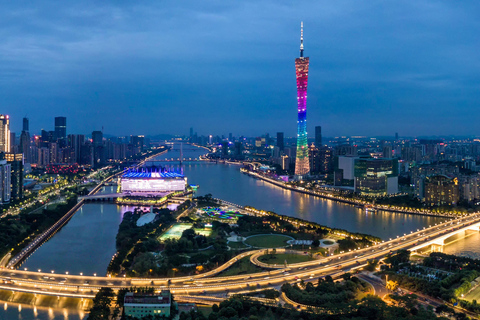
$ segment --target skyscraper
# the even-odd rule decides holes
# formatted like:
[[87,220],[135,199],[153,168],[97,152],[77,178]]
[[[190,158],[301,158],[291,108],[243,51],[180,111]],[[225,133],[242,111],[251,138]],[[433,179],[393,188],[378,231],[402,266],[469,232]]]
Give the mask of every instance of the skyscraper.
[[29,132],[29,119],[25,117],[24,119],[23,117],[23,127],[22,131]]
[[295,169],[295,176],[301,176],[308,175],[310,171],[308,155],[307,131],[306,114],[307,85],[308,79],[309,58],[303,56],[303,21],[301,24],[301,34],[300,57],[295,59],[297,87],[298,120],[297,125],[298,126],[297,133],[297,145]]
[[58,142],[60,147],[65,147],[67,143],[66,138],[66,117],[55,117],[55,138]]
[[0,152],[10,152],[10,137],[11,139],[9,124],[9,116],[7,115],[0,115]]
[[23,153],[23,159],[25,163],[32,163],[31,158],[30,143],[29,126],[29,122],[28,118],[23,118],[23,128],[22,132],[20,136],[20,148],[19,152]]
[[321,126],[316,126],[315,129],[315,146],[318,148],[322,147],[322,137]]
[[277,132],[277,147],[279,147],[280,151],[283,151],[284,149],[284,133],[282,132]]

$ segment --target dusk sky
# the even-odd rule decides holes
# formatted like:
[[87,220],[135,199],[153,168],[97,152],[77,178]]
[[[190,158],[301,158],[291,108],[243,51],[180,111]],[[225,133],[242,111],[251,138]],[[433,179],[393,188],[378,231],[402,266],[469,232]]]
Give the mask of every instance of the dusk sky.
[[296,134],[296,89],[294,60],[299,54],[300,21],[305,21],[305,55],[310,57],[307,118],[309,136],[314,136],[314,126],[321,125],[325,136],[350,135],[445,135],[477,135],[480,116],[480,2],[474,1],[269,1],[43,1],[2,1],[0,15],[0,113],[11,115],[11,130],[20,134],[22,119],[26,114],[30,119],[30,132],[39,133],[40,129],[53,130],[55,116],[67,116],[67,133],[90,133],[103,127],[105,134],[122,135],[188,134],[190,126],[199,134],[228,134],[252,136],[283,131],[289,136]]

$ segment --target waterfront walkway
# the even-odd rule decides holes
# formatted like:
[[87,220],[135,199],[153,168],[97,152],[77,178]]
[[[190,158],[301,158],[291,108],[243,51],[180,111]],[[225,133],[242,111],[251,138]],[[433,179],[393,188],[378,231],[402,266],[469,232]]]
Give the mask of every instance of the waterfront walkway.
[[353,205],[358,206],[371,205],[370,209],[392,212],[410,214],[420,215],[424,216],[443,217],[457,217],[458,215],[451,213],[438,213],[421,211],[417,211],[406,209],[402,209],[392,208],[386,205],[376,205],[368,203],[364,201],[348,199],[336,196],[332,194],[321,192],[313,191],[289,185],[282,181],[279,181],[248,170],[244,169],[241,171],[253,177],[257,178],[285,189],[318,197],[330,200]]

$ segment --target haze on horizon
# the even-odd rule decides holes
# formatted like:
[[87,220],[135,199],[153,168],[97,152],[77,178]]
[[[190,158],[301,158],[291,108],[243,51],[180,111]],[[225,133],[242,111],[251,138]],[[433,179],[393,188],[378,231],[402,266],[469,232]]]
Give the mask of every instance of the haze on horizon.
[[20,133],[22,119],[26,114],[30,119],[30,131],[37,134],[41,129],[52,130],[54,116],[67,116],[67,133],[90,133],[103,127],[106,134],[120,135],[137,134],[187,134],[190,127],[200,134],[257,135],[282,131],[289,137],[296,134],[296,96],[294,59],[298,56],[300,21],[305,23],[305,56],[310,56],[310,64],[307,113],[309,135],[314,136],[314,126],[321,125],[325,136],[354,135],[437,135],[478,135],[480,64],[478,35],[480,30],[480,3],[473,1],[408,1],[396,2],[374,1],[247,1],[170,2],[160,1],[131,2],[65,1],[48,1],[29,3],[3,1],[0,13],[0,92],[2,99],[0,113],[11,115],[11,131]]

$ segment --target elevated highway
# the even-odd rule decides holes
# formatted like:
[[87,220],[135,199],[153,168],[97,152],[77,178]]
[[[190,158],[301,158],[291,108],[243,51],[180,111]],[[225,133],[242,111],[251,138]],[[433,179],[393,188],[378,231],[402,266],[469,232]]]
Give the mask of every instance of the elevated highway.
[[434,243],[435,239],[447,239],[453,235],[466,230],[475,229],[480,223],[480,214],[473,214],[422,229],[403,236],[378,243],[372,246],[334,255],[318,260],[281,266],[273,270],[250,274],[222,277],[216,276],[242,258],[262,252],[264,250],[254,250],[240,254],[218,268],[206,273],[189,277],[167,278],[122,278],[100,277],[81,275],[59,274],[45,273],[27,270],[16,270],[0,269],[0,279],[4,282],[0,289],[37,293],[60,296],[91,298],[100,287],[110,287],[115,290],[123,287],[136,286],[153,286],[158,290],[169,289],[175,294],[185,296],[240,292],[241,291],[280,286],[285,282],[308,281],[314,281],[319,278],[328,275],[336,275],[356,269],[365,264],[367,260],[384,258],[398,249],[418,250]]

